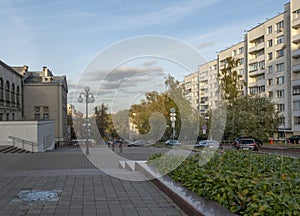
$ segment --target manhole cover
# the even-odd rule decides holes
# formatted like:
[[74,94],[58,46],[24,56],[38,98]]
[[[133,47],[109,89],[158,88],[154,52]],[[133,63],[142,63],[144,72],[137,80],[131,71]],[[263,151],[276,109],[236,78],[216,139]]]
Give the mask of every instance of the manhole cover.
[[60,191],[45,191],[27,190],[23,190],[25,191],[20,191],[17,196],[20,200],[27,201],[58,201],[59,197],[58,192]]

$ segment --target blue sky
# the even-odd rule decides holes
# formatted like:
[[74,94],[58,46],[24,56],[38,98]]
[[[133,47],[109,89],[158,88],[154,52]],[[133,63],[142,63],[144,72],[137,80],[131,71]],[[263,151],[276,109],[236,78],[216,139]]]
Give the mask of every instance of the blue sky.
[[[0,59],[9,65],[28,65],[31,70],[40,70],[44,65],[52,70],[55,75],[67,75],[70,90],[77,84],[80,76],[85,70],[91,61],[97,54],[113,44],[129,38],[146,35],[159,35],[174,38],[189,45],[201,53],[204,59],[208,61],[216,58],[216,52],[243,40],[244,30],[248,30],[260,23],[284,11],[284,5],[288,0],[254,0],[250,1],[240,0],[214,0],[206,1],[202,0],[142,1],[124,1],[118,0],[106,1],[102,0],[92,1],[81,0],[77,1],[65,0],[55,1],[27,0],[0,0]],[[182,79],[185,74],[178,74],[178,79]],[[161,67],[166,70],[160,63],[154,67]],[[136,66],[142,62],[135,62],[132,66]]]

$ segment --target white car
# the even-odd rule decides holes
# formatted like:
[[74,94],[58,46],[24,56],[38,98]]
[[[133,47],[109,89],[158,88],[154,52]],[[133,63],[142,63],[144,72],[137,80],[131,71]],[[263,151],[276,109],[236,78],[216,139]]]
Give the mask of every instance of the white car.
[[144,140],[138,140],[134,142],[132,142],[127,144],[128,147],[137,146],[143,146],[151,144],[151,142]]
[[181,145],[181,143],[177,140],[168,140],[164,143],[167,145]]
[[221,148],[221,149],[223,148],[221,144],[217,141],[213,140],[201,140],[203,141],[199,141],[199,143],[197,143],[193,146],[197,148],[199,147],[203,147],[216,148]]

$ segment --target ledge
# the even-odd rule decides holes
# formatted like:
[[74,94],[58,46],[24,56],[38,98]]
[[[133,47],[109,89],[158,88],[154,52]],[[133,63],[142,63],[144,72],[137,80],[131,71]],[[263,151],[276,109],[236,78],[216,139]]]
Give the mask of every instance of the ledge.
[[237,215],[232,213],[227,209],[219,204],[213,201],[207,200],[202,197],[199,197],[196,193],[192,192],[185,188],[181,186],[181,184],[174,181],[168,176],[162,176],[161,174],[154,171],[147,165],[145,161],[136,161],[134,166],[135,170],[141,172],[150,180],[162,191],[170,197],[187,215],[196,216],[214,216],[218,215],[227,216],[232,216]]

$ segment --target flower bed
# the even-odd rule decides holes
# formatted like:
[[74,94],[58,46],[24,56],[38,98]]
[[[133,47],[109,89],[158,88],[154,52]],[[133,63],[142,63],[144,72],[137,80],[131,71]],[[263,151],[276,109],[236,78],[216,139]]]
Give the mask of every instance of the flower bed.
[[188,158],[181,163],[182,159],[178,156],[168,155],[159,155],[149,158],[148,164],[156,167],[157,172],[167,173],[173,179],[179,182],[185,187],[203,197],[209,200],[213,200],[222,205],[234,213],[244,215],[300,215],[300,159],[262,154],[255,154],[249,151],[227,151],[222,154],[215,154],[205,165],[201,165],[205,159],[205,154],[201,155],[197,154]]

